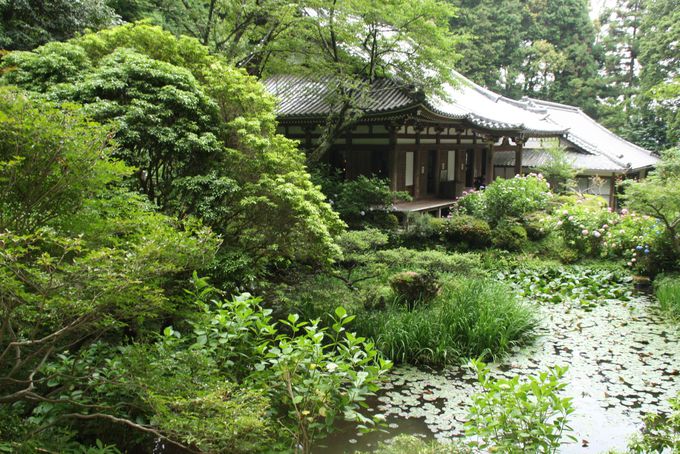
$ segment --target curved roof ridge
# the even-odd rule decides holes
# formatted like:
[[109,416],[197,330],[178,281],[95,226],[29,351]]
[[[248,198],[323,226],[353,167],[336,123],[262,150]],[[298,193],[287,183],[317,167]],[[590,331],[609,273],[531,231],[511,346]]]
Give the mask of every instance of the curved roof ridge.
[[462,83],[460,84],[468,85],[469,87],[493,101],[496,102],[503,96],[492,91],[476,83],[470,79],[464,76],[460,73],[452,69],[453,76]]
[[532,102],[536,104],[544,105],[550,107],[559,108],[565,110],[577,112],[583,112],[579,107],[565,104],[552,101],[548,101],[530,97],[526,96],[522,96],[522,100],[527,100]]

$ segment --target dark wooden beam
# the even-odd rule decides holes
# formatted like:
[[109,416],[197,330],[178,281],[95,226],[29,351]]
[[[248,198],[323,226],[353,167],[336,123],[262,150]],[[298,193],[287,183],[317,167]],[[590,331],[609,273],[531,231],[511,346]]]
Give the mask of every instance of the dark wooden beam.
[[516,139],[515,154],[515,166],[514,170],[516,175],[522,175],[523,155],[523,147],[524,143],[523,139],[519,138]]

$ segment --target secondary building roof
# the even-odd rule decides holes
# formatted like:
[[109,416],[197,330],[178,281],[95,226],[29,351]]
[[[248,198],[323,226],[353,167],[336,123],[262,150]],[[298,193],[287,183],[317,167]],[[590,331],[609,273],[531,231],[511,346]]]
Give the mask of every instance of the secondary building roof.
[[[459,75],[459,82],[455,87],[447,84],[443,87],[444,97],[428,96],[388,79],[381,79],[373,83],[369,94],[356,101],[367,116],[396,114],[417,109],[422,113],[444,120],[464,120],[482,129],[508,135],[521,134],[527,137],[561,137],[573,145],[576,151],[570,153],[576,167],[591,170],[605,170],[615,172],[625,172],[654,166],[658,160],[652,153],[625,140],[606,129],[576,107],[529,98],[514,100],[488,90]],[[268,91],[280,99],[277,114],[281,120],[305,121],[327,116],[334,108],[328,99],[334,88],[332,79],[315,80],[298,76],[278,75],[265,80],[265,85]],[[544,158],[539,150],[525,150],[523,162],[524,166],[534,166],[533,162]],[[514,160],[514,156],[505,157],[500,151],[497,159]],[[497,161],[495,165],[507,165]]]

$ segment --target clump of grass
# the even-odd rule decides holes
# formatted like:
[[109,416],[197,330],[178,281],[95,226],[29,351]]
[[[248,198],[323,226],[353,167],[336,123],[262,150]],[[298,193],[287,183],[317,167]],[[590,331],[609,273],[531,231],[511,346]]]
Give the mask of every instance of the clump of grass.
[[680,323],[680,276],[676,275],[667,275],[656,278],[654,285],[655,294],[659,303],[661,309],[676,323]]
[[503,356],[515,345],[523,343],[529,338],[536,324],[536,318],[531,307],[519,300],[508,286],[497,281],[464,278],[446,281],[440,294],[430,306],[419,306],[410,311],[398,304],[389,304],[385,311],[361,313],[356,319],[354,328],[362,335],[373,338],[381,352],[394,361],[415,364],[426,364],[437,367],[460,362],[462,358],[483,356],[494,358]]

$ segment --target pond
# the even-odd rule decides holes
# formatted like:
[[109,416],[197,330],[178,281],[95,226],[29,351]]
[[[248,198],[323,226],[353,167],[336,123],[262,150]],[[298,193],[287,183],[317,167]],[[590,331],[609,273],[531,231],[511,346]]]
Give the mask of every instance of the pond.
[[[593,453],[626,446],[629,437],[640,429],[643,414],[650,412],[669,411],[668,399],[680,392],[680,334],[676,327],[667,324],[655,311],[653,298],[638,294],[628,301],[608,300],[596,305],[584,306],[567,301],[537,306],[542,320],[536,340],[493,366],[493,376],[531,375],[554,365],[568,365],[566,395],[573,398],[575,413],[569,417],[577,441],[562,446],[561,453]],[[322,442],[317,452],[341,453],[372,449],[378,442],[405,433],[445,441],[462,435],[471,395],[479,390],[474,374],[462,367],[449,367],[441,372],[406,366],[396,367],[377,399],[371,403],[371,413],[385,415],[389,427],[384,431],[363,435],[347,430],[341,430]]]

